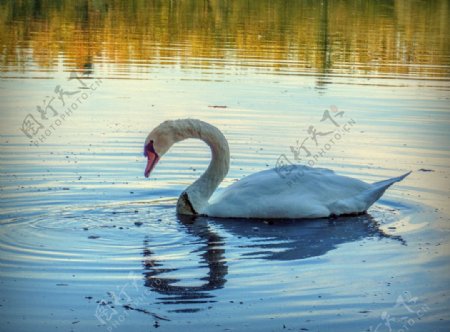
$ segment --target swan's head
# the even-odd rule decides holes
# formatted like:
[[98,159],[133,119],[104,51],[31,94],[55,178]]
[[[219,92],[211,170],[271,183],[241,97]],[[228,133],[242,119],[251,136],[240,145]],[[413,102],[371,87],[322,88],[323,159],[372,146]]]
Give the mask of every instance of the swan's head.
[[170,148],[173,144],[180,140],[178,132],[177,127],[176,121],[165,121],[157,127],[150,132],[145,141],[144,148],[144,156],[147,157],[147,163],[144,175],[148,177],[160,159]]

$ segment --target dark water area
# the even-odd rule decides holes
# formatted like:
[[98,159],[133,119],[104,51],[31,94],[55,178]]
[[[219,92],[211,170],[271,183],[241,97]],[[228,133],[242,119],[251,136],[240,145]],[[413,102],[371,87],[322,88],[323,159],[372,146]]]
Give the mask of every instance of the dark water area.
[[[448,331],[450,306],[449,188],[450,140],[450,3],[446,1],[174,1],[0,1],[0,331],[176,331],[183,330],[214,331]],[[365,215],[313,220],[254,220],[178,217],[175,209],[177,196],[206,170],[211,154],[204,143],[192,139],[176,145],[163,157],[149,180],[144,178],[143,144],[148,132],[165,119],[198,118],[217,126],[229,140],[232,166],[221,188],[255,172],[274,167],[280,156],[293,163],[327,168],[371,183],[413,171],[405,180],[394,185]],[[316,143],[310,139],[311,127],[321,134]],[[338,133],[340,138],[330,142],[329,132]]]

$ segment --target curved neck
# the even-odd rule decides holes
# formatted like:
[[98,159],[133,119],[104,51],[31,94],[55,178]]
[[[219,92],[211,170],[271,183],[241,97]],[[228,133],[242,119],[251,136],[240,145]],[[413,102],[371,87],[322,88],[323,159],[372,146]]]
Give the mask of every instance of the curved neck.
[[190,119],[186,120],[177,120],[175,137],[177,142],[189,138],[196,138],[204,141],[210,147],[212,159],[206,171],[192,184],[185,190],[178,200],[177,209],[178,213],[185,214],[200,214],[204,207],[208,205],[208,200],[228,173],[230,160],[229,147],[226,139],[222,133],[215,127],[203,121]]

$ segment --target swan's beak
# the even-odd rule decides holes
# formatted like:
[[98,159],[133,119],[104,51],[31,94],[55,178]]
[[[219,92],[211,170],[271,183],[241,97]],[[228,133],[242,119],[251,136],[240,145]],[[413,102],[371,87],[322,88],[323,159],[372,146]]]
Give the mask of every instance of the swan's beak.
[[147,151],[147,159],[148,157],[147,163],[144,174],[147,179],[154,168],[159,160],[159,156],[155,152],[149,151]]

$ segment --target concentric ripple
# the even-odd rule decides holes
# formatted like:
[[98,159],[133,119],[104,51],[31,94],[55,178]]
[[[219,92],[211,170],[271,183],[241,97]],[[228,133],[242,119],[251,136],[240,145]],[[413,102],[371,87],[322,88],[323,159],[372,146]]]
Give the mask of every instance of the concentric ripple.
[[[245,276],[238,271],[248,269],[248,265],[239,263],[249,259],[277,261],[301,260],[321,256],[345,243],[376,238],[385,238],[401,244],[403,239],[388,235],[380,229],[376,219],[381,217],[384,224],[400,219],[392,210],[379,208],[373,211],[373,216],[367,215],[318,221],[261,221],[212,219],[204,217],[193,220],[176,217],[173,205],[163,206],[131,203],[125,207],[118,205],[69,210],[16,219],[12,222],[4,221],[0,235],[1,277],[6,278],[44,280],[63,285],[83,281],[108,283],[127,282],[130,272],[145,287],[155,293],[159,304],[210,303],[216,291],[227,283],[230,263],[236,275]],[[193,308],[177,308],[176,310],[190,310]]]

